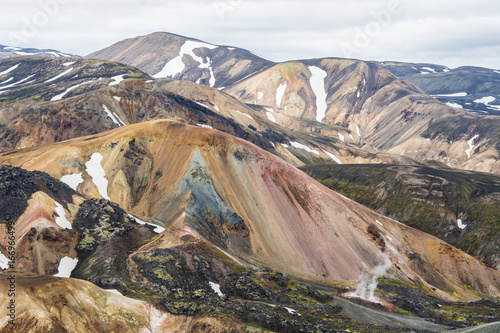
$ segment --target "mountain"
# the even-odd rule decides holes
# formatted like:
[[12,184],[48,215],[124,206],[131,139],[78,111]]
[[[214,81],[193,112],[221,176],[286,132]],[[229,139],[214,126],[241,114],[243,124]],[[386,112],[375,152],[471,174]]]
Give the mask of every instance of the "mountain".
[[0,59],[29,55],[32,56],[36,55],[40,56],[55,57],[74,57],[75,55],[64,53],[56,50],[50,49],[23,48],[19,47],[15,47],[0,45]]
[[0,61],[0,70],[9,71],[1,77],[6,84],[0,86],[0,123],[1,151],[32,147],[101,132],[129,124],[156,119],[173,119],[197,126],[211,127],[242,138],[276,154],[294,165],[327,161],[375,162],[400,163],[404,158],[387,154],[369,154],[356,147],[347,147],[339,140],[321,136],[317,132],[289,130],[269,120],[264,109],[246,105],[220,90],[186,81],[163,79],[152,80],[148,75],[135,68],[117,63],[98,60],[74,59],[65,60],[57,58],[25,57]]
[[[156,120],[122,127],[100,134],[30,149],[0,154],[0,164],[21,166],[28,170],[43,170],[51,174],[1,166],[2,190],[12,198],[1,202],[1,220],[14,222],[17,245],[19,292],[27,303],[45,304],[42,311],[30,315],[25,311],[18,313],[29,328],[48,311],[53,315],[44,321],[47,325],[64,325],[68,329],[80,322],[73,314],[82,310],[91,318],[100,318],[114,299],[138,319],[92,319],[92,327],[102,331],[114,326],[147,325],[152,326],[175,319],[161,311],[191,318],[202,314],[216,328],[236,320],[235,325],[256,325],[280,332],[289,327],[310,331],[322,325],[326,331],[339,327],[374,332],[397,331],[402,328],[441,330],[445,327],[399,318],[403,325],[388,319],[367,325],[340,314],[343,309],[352,306],[310,287],[327,288],[343,295],[366,275],[387,277],[379,288],[361,296],[403,313],[424,314],[447,325],[453,322],[451,310],[439,316],[435,308],[438,301],[457,311],[456,300],[477,300],[485,296],[500,296],[500,273],[438,239],[389,219],[324,187],[279,158],[245,141],[218,131],[165,120]],[[60,276],[70,276],[154,305],[156,313],[144,303],[122,299],[73,279],[65,282],[50,276],[31,281],[33,275],[48,276],[56,273]],[[408,307],[401,295],[411,293],[419,306]],[[470,304],[473,309],[489,309],[495,303]],[[74,301],[75,297],[86,293],[93,295],[83,303]],[[13,216],[11,201],[22,204]],[[57,289],[60,302],[51,297]],[[221,299],[214,290],[230,297]],[[56,310],[69,305],[68,312]],[[356,313],[369,311],[362,307]],[[180,317],[174,323],[182,325]]]
[[[452,167],[486,172],[499,173],[498,149],[500,121],[498,117],[477,115],[445,105],[425,93],[412,83],[398,78],[375,63],[346,59],[331,58],[290,61],[283,63],[272,63],[239,49],[218,46],[166,33],[155,33],[120,42],[110,47],[92,54],[87,57],[120,61],[143,68],[158,77],[166,76],[217,87],[248,105],[252,105],[271,121],[294,131],[309,131],[344,142],[346,146],[360,148],[366,152],[402,155],[419,161],[434,160]],[[124,56],[137,53],[143,56]],[[152,63],[157,64],[154,68],[148,66]],[[224,54],[220,62],[218,56]]]
[[244,78],[273,64],[272,62],[264,59],[246,50],[234,47],[222,46],[211,44],[195,39],[168,33],[158,32],[147,35],[124,40],[102,50],[90,54],[85,57],[92,59],[103,59],[128,64],[136,67],[156,78],[170,77],[175,79],[191,81],[216,87],[224,87]]
[[444,66],[432,64],[392,62],[383,62],[378,64],[404,80],[410,81],[424,91],[440,101],[452,107],[468,110],[483,114],[500,115],[500,71],[486,68],[468,66],[464,66],[452,69]]
[[500,236],[500,177],[493,175],[453,169],[424,166],[378,165],[319,165],[303,167],[304,171],[326,186],[364,205],[376,210],[382,214],[440,238],[498,269],[500,268],[500,249],[498,245]]

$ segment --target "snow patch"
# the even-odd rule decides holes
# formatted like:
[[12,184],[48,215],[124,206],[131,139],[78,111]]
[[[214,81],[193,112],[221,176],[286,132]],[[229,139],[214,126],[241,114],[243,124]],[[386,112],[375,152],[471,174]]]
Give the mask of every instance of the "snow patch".
[[224,296],[220,289],[220,285],[212,282],[209,282],[209,284],[212,289],[217,295],[222,297],[223,296]]
[[119,126],[120,126],[120,123],[116,120],[114,116],[111,112],[107,107],[107,106],[103,104],[103,106],[102,104],[104,110],[108,116],[113,122]]
[[73,259],[67,256],[65,256],[65,257],[61,259],[60,264],[59,262],[58,273],[54,276],[56,277],[69,278],[71,274],[71,273],[77,265],[78,264],[78,260],[77,258]]
[[274,115],[270,112],[266,112],[266,114],[269,120],[275,123],[276,123],[276,121]]
[[280,84],[276,91],[276,104],[278,107],[279,108],[282,102],[287,86],[287,82]]
[[466,228],[467,226],[468,225],[464,223],[461,219],[457,219],[457,224],[458,228],[462,229],[462,230]]
[[58,216],[55,220],[56,224],[60,226],[61,228],[66,229],[72,229],[72,227],[71,223],[67,220],[65,211],[62,205],[59,203],[55,201],[54,200],[55,206],[56,204],[55,210]]
[[301,144],[297,142],[290,142],[290,144],[294,147],[298,149],[302,149],[307,151],[311,153],[313,153],[319,156],[321,154],[316,150],[314,150],[305,145]]
[[301,314],[300,314],[295,310],[287,307],[283,307],[289,312],[287,313],[294,315],[301,316]]
[[13,77],[11,77],[1,83],[0,84],[2,85],[7,83],[8,82],[12,81],[13,79]]
[[116,101],[120,102],[122,98],[117,96],[113,96],[113,97]]
[[468,156],[469,159],[471,157],[471,153],[474,147],[474,143],[475,139],[477,139],[479,136],[480,135],[476,135],[473,137],[468,141],[469,149],[465,149],[467,150],[465,151]]
[[349,135],[351,139],[354,143],[356,142],[352,135],[353,134],[349,134]]
[[375,219],[375,220],[379,225],[383,226],[383,224],[379,221]]
[[4,75],[5,74],[9,73],[14,70],[18,68],[20,64],[21,63],[17,64],[9,68],[8,69],[1,72],[0,71],[0,76]]
[[432,73],[436,73],[435,69],[430,67],[422,67],[422,69]]
[[496,98],[492,96],[486,96],[488,97],[484,97],[480,99],[474,100],[475,103],[481,103],[487,105],[495,100]]
[[324,81],[327,76],[327,72],[318,67],[314,66],[308,66],[311,73],[310,82],[311,87],[316,97],[316,121],[321,122],[324,117],[326,113],[327,107],[326,99],[327,95]]
[[131,217],[135,219],[138,224],[143,225],[147,225],[155,227],[155,228],[153,231],[157,233],[161,233],[162,232],[166,229],[158,225],[146,222],[141,220],[134,216],[130,214],[127,214]]
[[258,100],[260,100],[264,97],[264,93],[260,91],[258,91]]
[[336,156],[331,153],[324,151],[326,154],[338,164],[343,164],[341,160],[336,157]]
[[101,163],[104,157],[99,153],[97,152],[92,154],[90,160],[84,164],[87,168],[87,172],[91,177],[93,182],[96,186],[100,195],[104,198],[109,200],[110,199],[107,192],[108,181],[105,176],[106,176],[105,170],[102,168]]
[[433,97],[465,97],[469,95],[465,92],[457,92],[459,93],[445,94],[441,94],[433,95]]
[[220,110],[216,104],[214,102],[213,106],[216,111],[220,113]]
[[83,182],[82,173],[74,173],[76,174],[65,175],[60,178],[60,182],[61,181],[66,184],[74,190],[77,191],[77,187]]
[[184,55],[188,55],[201,64],[205,64],[202,58],[194,54],[194,50],[198,48],[204,48],[213,49],[217,48],[217,46],[201,42],[189,40],[182,45],[178,56],[174,58],[167,62],[162,70],[154,75],[153,78],[159,78],[174,77],[185,69],[185,65],[182,59]]
[[345,139],[344,134],[343,136],[340,132],[339,134],[338,132],[339,138],[342,142],[345,142]]
[[239,113],[249,118],[249,119],[253,119],[251,116],[238,110],[235,110],[235,112]]
[[282,143],[284,144],[280,144],[284,147],[287,148],[289,147],[289,145]]
[[53,82],[54,81],[64,76],[74,70],[74,68],[72,67],[54,77],[45,81],[45,83]]
[[203,124],[195,124],[200,127],[205,128],[213,129],[213,127],[209,125]]
[[0,91],[1,90],[8,88],[14,87],[21,84],[22,83],[28,80],[34,76],[36,74],[33,74],[21,80],[16,82],[9,85],[0,87]]
[[69,88],[68,88],[62,93],[53,97],[51,100],[51,101],[55,101],[60,100],[68,93],[73,90],[83,85],[97,81],[98,80],[90,80],[92,81],[87,81],[73,86]]
[[0,268],[4,270],[6,270],[8,269],[10,265],[9,266],[10,261],[1,251],[0,254]]
[[124,76],[127,74],[124,74],[115,76],[112,77],[113,81],[108,85],[111,86],[116,85],[122,82],[123,80],[124,82]]
[[360,130],[357,124],[354,124],[355,128],[356,128],[356,132],[359,137],[361,137]]
[[76,63],[76,61],[71,61],[73,62],[68,62],[61,64],[65,67],[67,67],[72,65]]
[[450,106],[448,107],[463,109],[462,105],[455,103],[450,102],[446,102],[445,105]]

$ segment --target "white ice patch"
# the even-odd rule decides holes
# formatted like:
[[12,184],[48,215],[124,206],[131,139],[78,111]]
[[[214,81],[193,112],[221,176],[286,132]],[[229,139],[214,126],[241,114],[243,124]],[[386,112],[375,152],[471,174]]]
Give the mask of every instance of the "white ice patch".
[[471,153],[474,147],[474,143],[475,139],[477,139],[479,136],[480,135],[476,135],[473,137],[468,141],[469,149],[465,149],[467,150],[465,151],[469,159],[471,157]]
[[289,312],[287,313],[294,315],[301,316],[301,314],[300,314],[295,310],[287,307],[283,307]]
[[327,72],[318,67],[314,66],[308,66],[311,73],[310,82],[311,87],[316,97],[316,120],[320,123],[326,114],[327,106],[326,100],[327,96],[324,81],[327,76]]
[[123,80],[124,82],[124,76],[127,74],[124,74],[115,76],[112,77],[113,81],[109,83],[109,87],[110,86],[116,85],[122,82]]
[[58,273],[54,276],[56,277],[69,278],[71,274],[71,273],[77,265],[78,264],[78,260],[77,258],[73,259],[67,256],[65,256],[65,257],[61,259],[60,264],[59,262]]
[[72,68],[70,68],[54,77],[45,81],[45,83],[53,82],[54,81],[66,75],[75,69],[71,67]]
[[16,82],[9,85],[0,87],[0,91],[1,90],[8,88],[14,87],[21,84],[22,83],[28,80],[34,76],[36,74],[33,74],[21,80]]
[[436,73],[435,69],[428,67],[422,67],[422,69],[432,73]]
[[52,101],[57,101],[62,99],[66,94],[75,89],[83,85],[90,83],[95,82],[95,80],[90,80],[92,81],[87,81],[73,86],[69,88],[68,88],[62,93],[53,97],[51,100]]
[[209,282],[209,284],[212,289],[217,295],[222,297],[223,295],[223,294],[220,289],[220,285],[212,282]]
[[253,119],[251,116],[238,110],[235,110],[235,112],[239,113],[249,118],[249,119]]
[[480,99],[474,100],[475,103],[481,103],[487,105],[495,100],[496,98],[492,96],[486,96],[488,97],[484,97]]
[[465,92],[457,92],[459,93],[445,94],[441,94],[433,95],[433,97],[466,97],[468,94]]
[[10,265],[9,266],[10,261],[4,254],[0,252],[0,268],[4,270],[6,270],[8,269]]
[[279,109],[287,87],[287,82],[284,83],[279,85],[279,86],[276,91],[276,104]]
[[444,104],[448,106],[450,106],[448,107],[463,109],[462,105],[456,103],[448,102]]
[[273,109],[268,107],[264,107],[264,109],[270,112],[274,112],[274,110]]
[[356,142],[352,135],[353,134],[349,134],[349,135],[351,139],[354,143]]
[[316,150],[314,150],[305,145],[301,144],[297,142],[290,142],[290,144],[294,147],[298,149],[302,149],[307,151],[311,153],[313,153],[319,156],[321,154]]
[[174,58],[167,62],[162,70],[152,77],[159,78],[174,77],[185,69],[185,65],[182,59],[184,55],[188,55],[201,64],[204,64],[203,59],[193,53],[194,49],[201,48],[215,49],[217,46],[201,42],[188,40],[182,45],[178,57]]
[[266,112],[266,114],[269,120],[275,123],[276,123],[276,121],[274,115],[270,112]]
[[354,124],[355,128],[356,128],[356,132],[359,137],[361,137],[360,130],[357,124]]
[[258,94],[258,100],[260,100],[264,97],[264,93],[260,91],[259,90],[257,96]]
[[381,221],[375,220],[379,225],[383,226],[384,225],[380,222]]
[[0,76],[4,75],[5,74],[9,73],[14,70],[18,68],[20,64],[17,64],[9,68],[8,69],[1,72],[0,71]]
[[76,63],[76,61],[71,61],[73,62],[68,62],[61,64],[66,67],[67,67],[72,65]]
[[444,71],[442,72],[448,72],[451,70],[447,68],[446,68],[442,70]]
[[287,148],[289,147],[289,145],[282,143],[284,144],[280,144],[284,147]]
[[97,152],[92,154],[90,160],[84,164],[87,168],[87,172],[91,177],[93,182],[96,186],[100,195],[104,198],[110,200],[107,192],[108,180],[105,178],[106,174],[104,169],[102,168],[101,163],[103,156]]
[[13,77],[9,77],[8,79],[0,83],[0,85],[6,84],[7,83],[13,80]]
[[203,124],[195,124],[200,127],[205,128],[213,129],[213,127],[209,125]]
[[336,157],[336,156],[331,153],[324,151],[326,154],[338,164],[343,164],[341,160]]
[[54,201],[56,206],[55,209],[56,212],[58,216],[55,220],[56,224],[60,226],[61,228],[66,229],[72,229],[72,227],[71,223],[67,220],[65,211],[62,205],[59,203],[55,201]]
[[116,101],[120,102],[122,98],[117,96],[113,96],[113,97]]
[[216,104],[214,102],[213,106],[216,111],[220,113],[220,110]]
[[103,104],[103,106],[102,104],[104,110],[110,119],[119,126],[120,126],[120,123],[116,120],[114,116],[111,112],[107,107],[107,106]]
[[457,224],[458,228],[463,229],[465,229],[467,226],[468,225],[464,223],[461,219],[457,219]]
[[131,217],[135,219],[138,224],[143,225],[148,225],[156,228],[153,231],[157,233],[162,233],[166,229],[158,225],[146,222],[141,220],[134,216],[130,214],[127,214]]
[[338,133],[339,137],[339,139],[343,142],[345,142],[345,137],[340,133]]
[[61,177],[60,181],[61,181],[66,184],[74,190],[77,191],[77,187],[84,181],[82,177],[82,173],[77,173],[73,174],[67,175]]

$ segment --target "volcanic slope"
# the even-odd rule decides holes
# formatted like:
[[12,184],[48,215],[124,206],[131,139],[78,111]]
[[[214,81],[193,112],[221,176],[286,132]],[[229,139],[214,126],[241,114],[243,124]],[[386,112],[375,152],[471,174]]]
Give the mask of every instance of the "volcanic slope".
[[140,66],[141,58],[127,55],[139,53],[144,57],[161,59],[167,69],[160,76],[158,67],[149,71],[158,77],[171,77],[218,87],[245,103],[257,105],[269,120],[296,131],[311,131],[343,141],[347,145],[361,147],[368,152],[375,153],[380,151],[424,161],[435,160],[453,167],[488,172],[499,173],[500,118],[493,116],[481,116],[445,105],[425,93],[412,83],[400,79],[374,63],[348,59],[328,58],[273,63],[251,57],[247,60],[252,64],[241,71],[239,66],[233,66],[238,74],[228,76],[226,63],[240,63],[242,56],[226,52],[224,65],[212,60],[214,53],[230,49],[165,33],[156,33],[123,41],[88,56],[110,60],[118,60],[145,70],[146,61]]
[[1,92],[0,123],[0,150],[6,150],[33,147],[100,132],[133,123],[155,119],[173,119],[202,127],[211,127],[242,138],[276,154],[294,165],[316,163],[335,160],[339,162],[363,163],[370,162],[402,163],[406,160],[399,156],[369,154],[356,147],[348,147],[339,140],[323,136],[317,133],[292,131],[269,120],[263,108],[251,108],[225,93],[210,87],[193,83],[168,79],[151,80],[149,76],[132,67],[110,62],[82,59],[68,59],[73,61],[35,57],[23,57],[0,61],[0,70],[10,71],[2,76],[6,81],[18,83]]
[[380,213],[423,231],[432,234],[461,249],[492,266],[500,268],[500,177],[493,175],[455,169],[421,166],[369,165],[320,165],[303,168],[304,171],[324,185],[364,205],[376,210]]
[[454,298],[453,294],[472,299],[478,297],[467,290],[495,297],[499,295],[500,273],[438,239],[382,216],[325,188],[280,159],[244,141],[211,129],[204,129],[170,121],[163,120],[131,125],[91,137],[58,143],[35,150],[11,152],[0,155],[0,163],[21,166],[29,170],[46,170],[56,178],[81,174],[82,180],[75,188],[86,197],[108,197],[139,218],[166,227],[171,233],[182,232],[185,227],[224,250],[250,263],[268,266],[295,276],[319,282],[331,279],[357,281],[363,272],[373,272],[385,267],[388,275],[408,282],[420,281],[440,297]]

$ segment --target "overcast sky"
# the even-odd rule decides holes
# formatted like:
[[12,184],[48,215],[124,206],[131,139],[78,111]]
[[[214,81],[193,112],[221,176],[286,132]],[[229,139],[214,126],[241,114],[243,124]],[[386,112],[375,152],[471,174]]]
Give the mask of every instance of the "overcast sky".
[[186,0],[182,1],[156,0],[5,0],[0,3],[0,44],[26,47],[49,48],[80,55],[85,55],[108,46],[123,39],[158,31],[170,32],[203,40],[210,43],[242,47],[273,61],[322,57],[347,57],[368,60],[388,60],[437,63],[453,67],[464,65],[473,65],[500,69],[500,0],[343,0],[290,0],[286,1],[258,0]]

